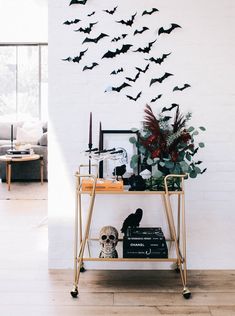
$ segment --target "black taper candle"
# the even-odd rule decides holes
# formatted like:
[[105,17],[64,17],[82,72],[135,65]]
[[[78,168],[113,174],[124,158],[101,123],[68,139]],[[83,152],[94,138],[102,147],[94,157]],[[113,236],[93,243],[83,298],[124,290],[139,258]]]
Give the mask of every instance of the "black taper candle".
[[[89,127],[89,139],[88,148],[91,153],[92,145],[92,112],[90,112],[90,116]],[[89,174],[91,174],[91,157],[89,154]]]
[[11,148],[13,151],[13,124],[11,124]]

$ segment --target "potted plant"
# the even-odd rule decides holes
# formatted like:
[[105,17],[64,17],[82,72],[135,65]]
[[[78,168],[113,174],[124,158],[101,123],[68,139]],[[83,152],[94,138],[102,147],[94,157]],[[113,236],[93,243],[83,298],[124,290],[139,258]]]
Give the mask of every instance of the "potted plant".
[[[187,174],[190,178],[195,178],[206,171],[206,168],[202,170],[200,166],[203,162],[195,158],[200,148],[206,147],[203,142],[196,142],[195,138],[199,133],[199,131],[206,131],[205,127],[201,126],[197,129],[192,126],[187,127],[191,117],[191,112],[184,115],[180,112],[179,105],[174,104],[169,108],[163,108],[158,116],[153,113],[152,108],[148,105],[144,108],[145,115],[143,123],[143,129],[139,131],[139,138],[131,137],[130,142],[134,144],[138,149],[138,154],[132,156],[130,164],[133,169],[140,163],[142,169],[151,167],[151,178],[146,181],[147,188],[151,190],[160,190],[164,189],[163,178],[169,174]],[[171,189],[180,189],[179,185],[179,181],[176,179],[169,183]],[[174,117],[169,114],[175,109]]]

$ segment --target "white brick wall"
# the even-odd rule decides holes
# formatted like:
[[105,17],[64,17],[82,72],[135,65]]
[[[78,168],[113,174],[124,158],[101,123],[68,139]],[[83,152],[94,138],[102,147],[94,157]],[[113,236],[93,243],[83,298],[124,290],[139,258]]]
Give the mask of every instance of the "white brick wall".
[[[126,0],[113,1],[107,0],[88,0],[86,6],[68,6],[69,1],[49,0],[49,108],[50,122],[49,147],[49,268],[62,268],[73,267],[72,255],[74,199],[74,174],[79,164],[87,161],[80,152],[87,147],[89,112],[93,113],[94,144],[98,143],[99,120],[104,129],[128,129],[134,126],[138,127],[143,115],[143,108],[150,99],[162,92],[164,96],[159,103],[152,106],[156,112],[163,106],[168,106],[171,102],[180,103],[183,111],[193,111],[192,126],[207,126],[207,132],[198,137],[206,143],[206,148],[199,153],[200,158],[209,171],[197,179],[188,181],[186,187],[188,247],[188,258],[189,268],[201,269],[206,268],[230,269],[235,268],[235,256],[234,249],[235,237],[234,228],[235,216],[233,198],[235,186],[235,149],[234,142],[235,96],[234,89],[235,51],[234,37],[235,21],[235,2],[231,0],[218,1],[188,0],[171,1],[167,0],[150,0],[142,2]],[[100,13],[102,9],[112,8],[116,3],[120,8],[114,19],[127,18],[136,11],[140,12],[147,8],[157,7],[161,12],[146,18],[144,25],[151,26],[150,35],[136,36],[136,48],[152,40],[152,35],[161,25],[165,26],[173,22],[181,25],[183,29],[158,40],[152,51],[156,57],[163,52],[173,52],[162,66],[150,71],[138,81],[136,89],[124,91],[134,96],[147,84],[152,76],[156,77],[164,71],[171,72],[176,75],[160,86],[156,85],[152,90],[145,89],[141,99],[135,103],[127,100],[124,93],[116,94],[107,94],[103,92],[110,83],[108,74],[117,67],[124,66],[134,75],[133,66],[146,64],[132,54],[126,65],[127,54],[103,63],[92,71],[82,72],[80,65],[60,61],[69,56],[76,56],[81,50],[81,34],[72,31],[76,26],[67,27],[61,24],[66,20],[82,17],[87,8],[89,12],[96,11],[100,21],[97,25],[97,36],[102,31],[115,36],[130,29],[117,25],[111,29],[110,24],[114,17]],[[92,231],[95,235],[104,224],[111,224],[120,229],[121,223],[125,217],[137,207],[142,207],[144,211],[143,225],[151,225],[155,210],[155,199],[126,197],[119,202],[113,197],[103,198],[99,196]],[[104,39],[101,45],[90,44],[89,54],[86,56],[87,64],[99,60],[103,53],[107,51],[109,42]],[[169,94],[169,87],[186,82],[190,83],[193,87],[181,93]],[[127,265],[109,265],[109,268],[156,268],[157,264]],[[158,215],[156,225],[164,225],[164,219]],[[118,81],[118,77],[113,77],[114,83]],[[103,268],[107,265],[93,265]],[[159,202],[156,207],[160,209]]]

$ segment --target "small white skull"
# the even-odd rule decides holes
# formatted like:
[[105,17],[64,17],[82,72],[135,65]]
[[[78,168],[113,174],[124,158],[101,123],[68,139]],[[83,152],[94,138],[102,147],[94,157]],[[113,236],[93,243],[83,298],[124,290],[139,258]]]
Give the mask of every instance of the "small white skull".
[[99,257],[102,258],[118,258],[118,254],[115,248],[118,242],[118,232],[116,228],[111,226],[105,226],[100,230],[99,241],[100,243],[102,248]]

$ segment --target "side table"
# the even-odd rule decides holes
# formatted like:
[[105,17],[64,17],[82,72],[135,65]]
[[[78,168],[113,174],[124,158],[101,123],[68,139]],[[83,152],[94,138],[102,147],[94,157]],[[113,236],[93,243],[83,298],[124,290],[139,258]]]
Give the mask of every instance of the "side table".
[[6,155],[0,156],[0,161],[2,161],[6,163],[6,179],[8,186],[8,191],[10,191],[11,181],[11,169],[12,163],[18,163],[31,161],[38,160],[40,161],[40,172],[41,186],[43,183],[43,168],[44,164],[43,160],[43,156],[41,156],[37,154],[34,154],[30,155],[24,155],[16,157]]

